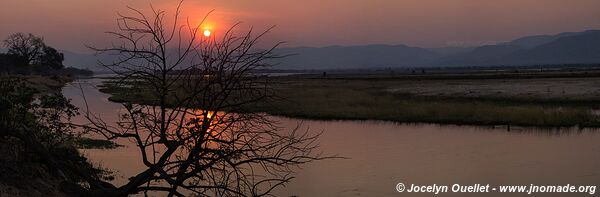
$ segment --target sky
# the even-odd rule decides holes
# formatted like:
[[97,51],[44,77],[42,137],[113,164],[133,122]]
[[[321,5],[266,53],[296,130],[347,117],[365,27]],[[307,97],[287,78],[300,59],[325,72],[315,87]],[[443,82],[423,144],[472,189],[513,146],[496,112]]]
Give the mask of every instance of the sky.
[[[505,42],[523,36],[600,29],[600,1],[594,0],[305,0],[299,1],[277,0],[185,0],[183,4],[182,16],[193,23],[199,22],[209,10],[214,10],[207,21],[217,33],[238,22],[242,22],[243,27],[252,27],[263,30],[275,24],[275,28],[266,38],[267,42],[286,41],[285,47],[307,46],[318,47],[333,45],[396,44],[423,47],[472,46]],[[84,45],[101,46],[110,42],[110,38],[103,32],[115,30],[117,13],[128,13],[127,5],[145,11],[150,11],[150,6],[172,13],[180,0],[0,0],[0,38],[5,38],[10,34],[16,32],[30,32],[44,37],[46,43],[56,48],[83,53],[91,52]]]

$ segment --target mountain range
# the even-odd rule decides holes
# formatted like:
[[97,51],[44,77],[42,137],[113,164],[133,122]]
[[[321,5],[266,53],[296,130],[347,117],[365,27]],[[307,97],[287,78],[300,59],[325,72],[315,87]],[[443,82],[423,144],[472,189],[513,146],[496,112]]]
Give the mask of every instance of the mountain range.
[[466,66],[489,65],[522,65],[545,64],[585,64],[600,63],[600,30],[590,30],[583,32],[570,32],[553,35],[531,36],[521,38],[505,43],[478,47],[466,52],[442,57],[434,61],[431,65],[440,66]]
[[[275,53],[290,56],[270,62],[278,64],[273,69],[354,69],[385,68],[471,66],[527,65],[556,64],[585,64],[600,63],[600,30],[589,30],[581,32],[569,32],[552,35],[539,35],[522,37],[508,42],[476,47],[460,47],[426,48],[414,47],[403,45],[373,45],[351,46],[305,47],[283,48],[277,49]],[[85,68],[101,72],[103,69],[97,65],[98,60],[105,61],[110,61],[112,57],[105,55],[98,56],[62,51],[65,55],[65,65],[80,68]]]

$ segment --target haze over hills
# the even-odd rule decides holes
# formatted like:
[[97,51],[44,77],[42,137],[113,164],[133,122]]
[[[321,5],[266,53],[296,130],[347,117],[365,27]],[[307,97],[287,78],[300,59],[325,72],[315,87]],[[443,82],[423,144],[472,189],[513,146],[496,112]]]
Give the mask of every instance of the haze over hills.
[[106,55],[100,55],[84,54],[61,50],[61,51],[64,55],[65,56],[64,65],[78,68],[87,69],[91,70],[95,72],[108,72],[109,70],[103,67],[98,64],[98,61],[104,61],[108,62],[114,60],[114,57],[113,57]]
[[392,67],[422,66],[426,66],[425,63],[430,62],[442,56],[430,50],[416,47],[411,47],[404,45],[366,45],[364,46],[336,46],[317,48],[308,47],[292,48],[286,48],[278,49],[275,53],[282,54],[291,54],[291,56],[281,59],[277,59],[281,63],[277,66],[281,69],[344,69]]
[[582,32],[570,32],[551,35],[526,36],[509,42],[470,48],[460,48],[454,47],[429,49],[399,45],[376,45],[341,47],[307,48],[292,48],[279,50],[279,52],[294,53],[299,54],[291,58],[281,59],[280,67],[286,69],[341,69],[364,68],[387,68],[422,67],[469,66],[525,65],[538,64],[579,64],[600,63],[600,30],[591,30]]
[[542,64],[579,64],[600,63],[600,30],[591,30],[583,32],[572,32],[546,36],[530,36],[517,39],[510,42],[494,45],[490,45],[478,47],[468,52],[443,57],[430,64],[436,66],[472,66],[495,65],[519,65]]
[[569,36],[577,35],[588,32],[589,31],[584,31],[586,32],[567,32],[561,33],[554,35],[541,35],[527,36],[520,38],[514,40],[507,43],[509,45],[513,45],[525,48],[531,48],[544,44],[551,42],[559,38]]
[[[590,30],[582,32],[570,32],[553,35],[540,35],[523,37],[504,43],[469,48],[465,47],[428,48],[412,47],[404,45],[374,45],[352,46],[307,47],[281,48],[276,50],[276,53],[291,56],[273,61],[278,64],[273,69],[315,70],[322,69],[352,69],[387,68],[465,66],[520,65],[545,64],[559,64],[600,63],[600,30]],[[109,62],[114,58],[107,55],[97,55],[99,56],[62,51],[65,55],[65,65],[80,68],[84,68],[101,72],[107,70],[97,65],[98,60]]]
[[521,64],[532,64],[534,63],[539,64],[582,63],[600,63],[600,30],[590,31],[570,36],[566,36],[560,37],[551,42],[545,43],[528,50],[518,53],[512,54],[507,58],[508,63]]

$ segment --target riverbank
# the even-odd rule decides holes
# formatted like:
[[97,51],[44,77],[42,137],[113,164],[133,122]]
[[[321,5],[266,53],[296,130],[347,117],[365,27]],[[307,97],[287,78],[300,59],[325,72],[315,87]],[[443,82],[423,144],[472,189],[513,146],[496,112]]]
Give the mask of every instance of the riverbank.
[[[306,131],[315,134],[320,133],[318,152],[336,154],[351,159],[336,159],[319,161],[308,165],[296,171],[294,181],[275,191],[274,196],[390,196],[398,194],[392,187],[402,180],[425,183],[430,182],[468,184],[475,182],[483,182],[496,185],[537,183],[562,184],[566,181],[583,185],[600,181],[598,174],[590,175],[600,163],[600,157],[596,157],[600,135],[597,129],[559,128],[537,128],[511,127],[510,132],[506,132],[506,127],[440,125],[436,124],[400,124],[388,121],[321,121],[287,118],[275,116],[273,118],[282,132],[288,132],[300,126],[299,131]],[[94,162],[116,171],[114,184],[118,185],[127,183],[130,177],[145,169],[139,156],[139,147],[125,142],[123,147],[112,150],[85,150],[85,156]],[[90,110],[107,117],[117,117],[111,114],[119,111],[122,105],[106,101],[108,95],[98,93],[94,87],[103,79],[89,79],[81,82],[88,100],[92,104]],[[73,101],[83,107],[78,86],[67,86],[64,91],[65,95],[72,95]],[[366,170],[364,166],[378,166]],[[390,155],[401,155],[401,157],[390,157]],[[116,121],[109,118],[108,123]]]
[[[600,107],[596,101],[600,100],[600,80],[597,76],[598,72],[584,72],[520,73],[505,73],[501,74],[485,73],[464,75],[458,74],[396,75],[362,75],[358,74],[302,75],[270,77],[276,98],[282,98],[256,104],[246,109],[249,111],[262,112],[280,116],[324,120],[381,120],[408,123],[429,123],[471,125],[505,125],[547,127],[600,127],[598,113],[594,110]],[[101,91],[112,95],[109,99],[116,102],[129,101],[145,104],[151,104],[151,98],[142,91],[132,91],[124,87],[117,87],[109,82],[102,84]]]
[[[68,76],[13,75],[13,76],[0,76],[0,88],[3,94],[0,99],[1,113],[0,124],[2,132],[0,136],[0,183],[0,196],[71,196],[63,191],[75,192],[78,188],[71,188],[72,184],[81,181],[81,173],[109,177],[110,172],[104,169],[95,166],[89,162],[80,153],[78,149],[108,149],[117,147],[117,145],[109,141],[91,139],[69,134],[67,129],[62,130],[67,124],[59,126],[59,130],[47,129],[57,124],[52,120],[44,119],[44,114],[39,110],[69,110],[65,107],[55,106],[47,106],[38,98],[45,98],[41,95],[61,93],[61,89],[76,78]],[[60,112],[56,112],[63,122],[65,117]],[[27,106],[29,103],[43,103],[40,105]],[[25,128],[34,128],[29,131]]]

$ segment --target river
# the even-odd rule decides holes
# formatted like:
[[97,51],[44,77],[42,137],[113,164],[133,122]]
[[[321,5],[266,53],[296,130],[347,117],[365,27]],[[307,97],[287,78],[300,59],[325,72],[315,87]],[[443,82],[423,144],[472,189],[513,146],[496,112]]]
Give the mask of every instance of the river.
[[[304,120],[276,117],[285,128],[291,128],[302,122],[302,128],[323,132],[320,141],[320,150],[327,154],[335,154],[349,158],[318,161],[304,166],[296,171],[295,180],[275,192],[281,196],[432,196],[425,193],[398,193],[395,188],[397,183],[426,185],[479,184],[489,184],[493,186],[508,185],[593,185],[600,184],[600,134],[595,130],[514,128],[509,131],[505,128],[440,125],[428,124],[401,124],[379,121],[322,121]],[[109,150],[81,150],[95,164],[117,171],[116,184],[123,183],[128,177],[141,171],[142,167],[136,148],[128,145],[130,142],[118,141],[126,147]],[[109,121],[114,121],[121,105],[107,101],[108,95],[98,92],[95,87],[101,79],[93,78],[78,80],[66,86],[62,91],[78,107],[85,108],[79,87],[81,86],[90,105],[89,109]],[[480,196],[483,194],[445,193],[440,196]],[[514,194],[492,192],[485,196],[513,196]],[[592,196],[588,194],[570,193],[574,196]],[[566,196],[563,194],[548,194],[544,196]],[[80,117],[74,121],[83,121]]]

